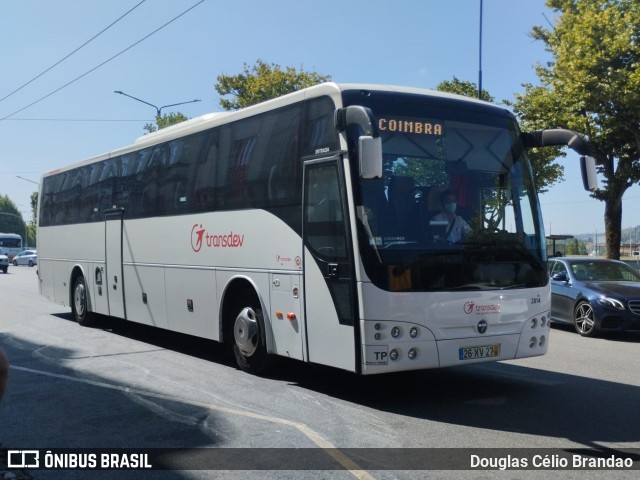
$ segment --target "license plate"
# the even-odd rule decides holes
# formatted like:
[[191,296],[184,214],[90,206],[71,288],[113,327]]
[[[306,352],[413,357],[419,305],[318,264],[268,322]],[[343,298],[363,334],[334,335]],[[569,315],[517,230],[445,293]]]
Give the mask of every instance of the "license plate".
[[469,347],[463,347],[459,349],[459,360],[470,360],[474,359],[495,357],[499,356],[500,352],[500,344],[496,344],[494,345],[477,346]]

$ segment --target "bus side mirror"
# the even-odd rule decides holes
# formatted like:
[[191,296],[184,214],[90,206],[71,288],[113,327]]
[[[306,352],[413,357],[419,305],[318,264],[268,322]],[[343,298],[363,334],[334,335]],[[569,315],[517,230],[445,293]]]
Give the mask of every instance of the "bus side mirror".
[[381,178],[383,173],[382,148],[382,143],[380,137],[374,138],[370,136],[359,136],[358,156],[360,177],[366,179]]
[[585,190],[590,191],[595,191],[598,187],[597,177],[594,157],[590,156],[580,156],[580,164],[583,183]]

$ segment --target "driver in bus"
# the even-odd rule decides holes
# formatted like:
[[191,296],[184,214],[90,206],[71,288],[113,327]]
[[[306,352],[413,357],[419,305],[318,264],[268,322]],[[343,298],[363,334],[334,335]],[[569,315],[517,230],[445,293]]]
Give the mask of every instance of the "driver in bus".
[[450,190],[446,190],[440,193],[440,200],[441,212],[432,217],[431,222],[446,222],[446,230],[444,236],[447,243],[457,243],[461,241],[467,233],[471,230],[467,222],[461,216],[456,215],[457,201],[455,194]]

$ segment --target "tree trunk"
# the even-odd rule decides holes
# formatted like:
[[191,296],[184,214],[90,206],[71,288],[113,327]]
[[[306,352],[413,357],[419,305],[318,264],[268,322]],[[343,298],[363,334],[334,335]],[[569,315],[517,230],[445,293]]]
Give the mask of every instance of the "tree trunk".
[[621,231],[622,215],[622,195],[611,198],[607,198],[605,201],[605,211],[604,218],[605,224],[606,250],[607,258],[619,260],[620,256]]

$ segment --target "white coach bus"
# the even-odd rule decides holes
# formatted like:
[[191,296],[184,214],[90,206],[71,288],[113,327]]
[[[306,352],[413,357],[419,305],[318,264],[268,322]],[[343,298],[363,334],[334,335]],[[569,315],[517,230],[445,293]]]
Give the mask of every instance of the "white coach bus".
[[[43,175],[40,194],[38,240],[40,293],[55,302],[70,306],[79,324],[87,324],[96,313],[231,344],[240,368],[258,374],[277,355],[365,374],[432,368],[543,355],[548,350],[550,295],[543,224],[526,148],[567,144],[584,156],[588,146],[576,133],[560,129],[521,134],[512,114],[500,107],[473,99],[427,90],[385,86],[326,83],[237,111],[206,115],[144,136],[132,145]],[[440,212],[442,194],[456,197],[455,229]],[[592,158],[587,156],[582,164],[588,180],[596,179]]]

